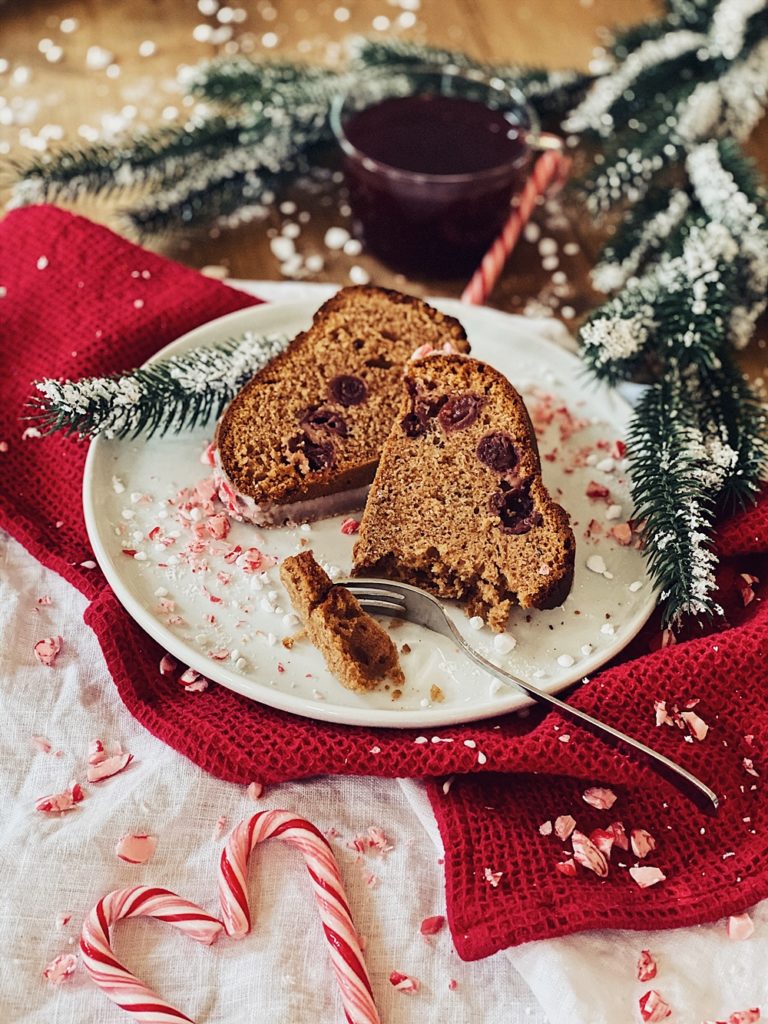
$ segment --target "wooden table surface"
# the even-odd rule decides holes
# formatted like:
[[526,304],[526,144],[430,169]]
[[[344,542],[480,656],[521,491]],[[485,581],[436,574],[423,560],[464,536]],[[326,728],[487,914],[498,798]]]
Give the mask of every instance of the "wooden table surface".
[[[464,50],[480,58],[562,68],[587,68],[609,25],[625,25],[653,16],[660,6],[648,0],[526,0],[514,4],[493,0],[255,0],[86,0],[0,0],[0,160],[26,160],[46,145],[91,140],[103,132],[135,132],[143,127],[172,120],[184,111],[184,98],[176,83],[177,68],[223,53],[242,52],[252,56],[297,58],[327,63],[339,60],[343,40],[351,34],[402,38]],[[600,232],[580,210],[550,208],[536,214],[543,236],[557,240],[558,264],[544,271],[537,245],[521,241],[489,303],[505,310],[560,314],[571,326],[600,299],[589,287],[588,274],[599,246]],[[275,210],[266,221],[229,230],[207,229],[156,238],[148,246],[194,267],[214,266],[234,277],[280,279],[280,267],[268,244],[286,218]],[[322,240],[329,225],[350,226],[335,195],[297,198],[310,217],[296,242],[299,252],[321,254],[325,266],[306,279],[347,283],[352,265],[363,266],[374,282],[422,294],[459,294],[464,281],[404,280],[370,257],[327,251]],[[119,201],[115,198],[79,205],[81,211],[116,227]],[[753,345],[746,362],[753,377],[763,374],[765,338]],[[85,56],[92,46],[107,51],[102,69],[88,69]],[[767,150],[765,124],[751,147],[754,153]],[[0,176],[0,202],[7,200],[8,170]]]

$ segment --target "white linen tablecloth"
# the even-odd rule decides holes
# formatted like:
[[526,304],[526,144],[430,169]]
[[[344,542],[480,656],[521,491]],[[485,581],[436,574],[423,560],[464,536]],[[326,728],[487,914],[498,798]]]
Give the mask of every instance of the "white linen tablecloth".
[[[58,988],[41,979],[43,966],[59,953],[76,951],[79,927],[86,912],[110,889],[136,884],[162,885],[216,912],[216,863],[224,840],[213,835],[221,814],[232,824],[261,808],[285,807],[340,835],[333,842],[358,928],[367,940],[366,957],[384,1024],[448,1021],[464,1024],[615,1024],[638,1020],[637,999],[645,989],[655,986],[674,1009],[671,1024],[724,1020],[735,1010],[764,1005],[768,1017],[768,904],[755,909],[755,935],[742,944],[727,940],[724,924],[660,933],[604,931],[533,943],[474,964],[463,964],[453,950],[447,928],[428,941],[418,933],[422,918],[445,912],[439,842],[423,788],[417,783],[357,778],[328,778],[269,788],[257,805],[248,799],[243,788],[217,781],[140,729],[119,701],[93,634],[81,621],[86,602],[72,587],[34,561],[18,544],[0,531],[0,783],[4,796],[0,807],[0,1024],[116,1024],[129,1018],[93,987],[81,967]],[[344,1018],[300,855],[275,841],[260,849],[250,872],[254,933],[238,944],[225,938],[208,949],[153,921],[122,923],[116,929],[115,951],[132,969],[199,1024],[336,1022]],[[64,789],[76,774],[82,779],[89,741],[98,737],[135,755],[127,771],[88,789],[87,798],[71,813],[51,817],[33,810],[38,797]],[[156,855],[145,865],[128,865],[115,857],[115,842],[127,832],[148,832],[160,837]],[[358,855],[345,844],[372,825],[382,827],[395,847],[387,856]],[[323,295],[321,288],[264,282],[252,288],[272,301]],[[33,655],[34,642],[61,633],[65,646],[53,669],[41,665]],[[646,947],[660,961],[658,978],[642,986],[634,977],[637,954]],[[422,990],[412,996],[396,991],[387,981],[393,969],[419,978]],[[61,757],[36,750],[31,736],[46,736]],[[56,927],[60,914],[72,914],[67,926]],[[43,594],[52,597],[50,606],[36,604]]]

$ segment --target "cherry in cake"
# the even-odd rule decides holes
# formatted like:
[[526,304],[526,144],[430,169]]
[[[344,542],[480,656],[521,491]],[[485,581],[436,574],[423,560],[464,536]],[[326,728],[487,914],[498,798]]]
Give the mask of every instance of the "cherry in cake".
[[464,603],[469,615],[481,615],[496,632],[505,628],[511,607],[548,609],[563,603],[572,586],[575,544],[567,513],[551,499],[543,483],[535,435],[522,398],[502,374],[482,362],[456,355],[432,355],[409,364],[404,380],[404,393],[371,489],[354,550],[355,574],[401,580]]

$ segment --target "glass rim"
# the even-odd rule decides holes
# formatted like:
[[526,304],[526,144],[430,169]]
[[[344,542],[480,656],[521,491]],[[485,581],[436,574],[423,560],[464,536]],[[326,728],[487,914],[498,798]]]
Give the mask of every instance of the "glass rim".
[[[338,143],[345,154],[358,160],[365,169],[379,173],[384,176],[418,185],[461,185],[479,181],[488,181],[524,166],[530,159],[535,149],[528,136],[538,137],[540,130],[538,117],[519,88],[498,80],[498,84],[484,72],[461,68],[456,65],[444,65],[424,63],[405,63],[365,69],[360,73],[350,77],[343,90],[332,98],[329,111],[330,126]],[[511,98],[515,107],[523,113],[528,123],[521,133],[525,146],[520,156],[480,171],[446,174],[410,171],[371,157],[352,143],[346,134],[342,120],[343,108],[352,91],[368,78],[374,80],[398,74],[413,76],[426,75],[465,80]]]

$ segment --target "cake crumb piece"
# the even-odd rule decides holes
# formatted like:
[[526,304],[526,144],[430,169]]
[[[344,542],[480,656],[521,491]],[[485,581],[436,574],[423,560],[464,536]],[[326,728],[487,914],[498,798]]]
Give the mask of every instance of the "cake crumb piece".
[[315,560],[310,549],[285,559],[280,568],[280,575],[295,609],[305,625],[306,635],[323,655],[329,670],[349,689],[362,692],[370,690],[387,679],[399,687],[392,692],[392,700],[399,698],[404,680],[396,649],[389,636],[376,620],[364,612],[354,595],[344,587],[334,586],[328,575]]

